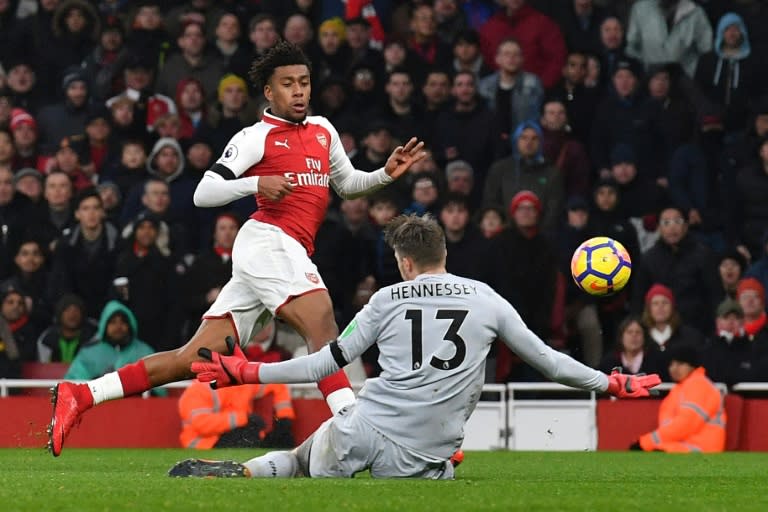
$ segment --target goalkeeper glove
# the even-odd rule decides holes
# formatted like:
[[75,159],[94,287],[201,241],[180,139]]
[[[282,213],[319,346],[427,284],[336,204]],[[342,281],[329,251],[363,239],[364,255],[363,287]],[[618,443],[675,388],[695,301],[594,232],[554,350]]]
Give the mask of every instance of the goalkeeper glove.
[[197,378],[200,382],[209,382],[212,389],[216,389],[239,384],[258,383],[258,370],[261,363],[249,363],[241,349],[231,336],[226,336],[227,354],[221,354],[204,347],[198,350],[198,356],[205,360],[201,362],[192,362],[191,371],[196,374]]
[[649,390],[662,382],[658,374],[644,375],[646,374],[628,375],[622,374],[619,368],[614,368],[612,372],[608,377],[608,387],[606,391],[610,394],[620,398],[631,398],[648,397],[653,393]]

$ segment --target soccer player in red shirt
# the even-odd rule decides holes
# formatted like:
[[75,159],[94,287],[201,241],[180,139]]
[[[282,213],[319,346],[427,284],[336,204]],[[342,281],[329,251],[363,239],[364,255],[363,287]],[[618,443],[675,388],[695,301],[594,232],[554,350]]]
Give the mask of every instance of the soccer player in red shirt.
[[[49,428],[49,448],[54,456],[60,455],[65,438],[83,413],[98,403],[141,393],[156,386],[195,377],[190,370],[191,363],[200,360],[198,349],[205,347],[222,352],[227,352],[226,338],[230,336],[243,345],[275,315],[291,325],[304,337],[313,353],[338,335],[330,297],[316,268],[310,259],[316,232],[324,217],[329,198],[329,184],[345,199],[367,194],[392,182],[425,156],[423,144],[414,138],[394,150],[383,168],[370,172],[355,170],[344,152],[338,133],[326,118],[307,115],[311,90],[309,61],[298,47],[282,41],[253,64],[250,77],[263,91],[269,105],[261,121],[233,136],[220,158],[205,174],[194,194],[195,205],[203,207],[221,206],[246,195],[256,195],[258,209],[238,233],[233,249],[233,275],[205,315],[201,327],[186,345],[176,350],[154,354],[84,384],[62,382],[52,389],[53,415]],[[345,374],[340,371],[317,384],[334,414],[355,399]]]

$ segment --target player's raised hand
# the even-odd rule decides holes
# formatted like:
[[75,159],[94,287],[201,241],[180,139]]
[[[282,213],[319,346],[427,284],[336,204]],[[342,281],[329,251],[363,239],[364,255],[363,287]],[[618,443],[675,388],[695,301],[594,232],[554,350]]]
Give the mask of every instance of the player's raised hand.
[[426,157],[427,153],[423,150],[424,142],[413,137],[403,146],[398,146],[392,153],[386,162],[385,167],[385,172],[394,179],[398,178],[410,168],[415,163]]
[[191,370],[200,382],[209,382],[211,387],[215,389],[234,385],[250,383],[258,383],[258,368],[261,363],[249,363],[241,349],[231,336],[227,336],[226,341],[228,351],[227,355],[214,352],[207,348],[200,348],[197,355],[206,361],[192,363]]
[[614,369],[608,377],[609,382],[607,392],[619,398],[634,398],[647,397],[651,395],[651,389],[662,382],[658,374],[653,374],[647,375],[643,374],[631,375],[622,374],[618,369]]
[[294,184],[284,176],[277,175],[263,176],[258,179],[258,194],[263,196],[271,200],[278,201],[293,191]]

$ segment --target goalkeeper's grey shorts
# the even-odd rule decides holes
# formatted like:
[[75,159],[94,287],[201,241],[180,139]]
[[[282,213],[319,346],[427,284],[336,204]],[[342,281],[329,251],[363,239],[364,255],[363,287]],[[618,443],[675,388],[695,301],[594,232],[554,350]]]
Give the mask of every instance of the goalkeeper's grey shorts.
[[369,469],[373,478],[399,478],[454,479],[454,466],[448,461],[437,462],[430,458],[414,452],[392,441],[360,418],[353,404],[341,410],[337,415],[323,423],[297,450],[299,464],[305,476],[317,478],[342,477],[353,477],[356,473]]

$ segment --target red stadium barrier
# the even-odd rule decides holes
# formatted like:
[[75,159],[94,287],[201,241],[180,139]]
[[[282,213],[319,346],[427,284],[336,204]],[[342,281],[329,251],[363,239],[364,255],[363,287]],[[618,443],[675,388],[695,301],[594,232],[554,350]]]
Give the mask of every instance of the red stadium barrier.
[[[74,429],[66,444],[67,447],[107,448],[112,447],[139,448],[158,448],[179,447],[180,421],[175,398],[155,398],[131,398],[105,403],[91,410],[84,416],[80,425]],[[50,399],[41,397],[0,397],[0,417],[5,418],[0,424],[0,447],[45,447],[47,440],[46,428],[50,420],[51,408]],[[297,417],[293,430],[296,443],[301,442],[331,415],[322,399],[294,399],[293,404]],[[258,412],[267,418],[271,418],[271,404],[266,402]]]
[[[179,446],[180,421],[176,406],[177,398],[130,398],[100,405],[87,413],[68,441],[66,446],[100,448],[117,447],[142,448]],[[599,400],[597,406],[598,450],[624,450],[642,434],[655,428],[660,400]],[[45,430],[50,419],[51,407],[48,397],[0,397],[0,447],[44,447],[47,440]],[[768,451],[768,438],[765,434],[765,427],[768,423],[768,399],[756,399],[730,394],[725,397],[728,417],[728,450]],[[293,429],[296,442],[301,442],[331,415],[322,399],[294,399],[293,404],[297,418]],[[271,418],[271,403],[263,400],[257,412],[266,418]]]
[[[598,400],[597,413],[598,450],[626,450],[639,436],[656,428],[659,408],[661,400],[606,400]],[[768,400],[745,399],[739,395],[729,394],[725,396],[725,405],[728,422],[726,446],[726,450],[768,451],[768,441],[762,433],[760,427],[768,422]],[[747,416],[751,418],[750,423],[746,421]]]
[[602,399],[597,401],[597,416],[598,450],[625,450],[641,435],[652,430],[656,427],[660,400],[618,400]]
[[747,451],[768,451],[768,436],[766,436],[766,430],[768,423],[768,399],[744,399],[743,410],[741,421],[740,440],[739,449]]

